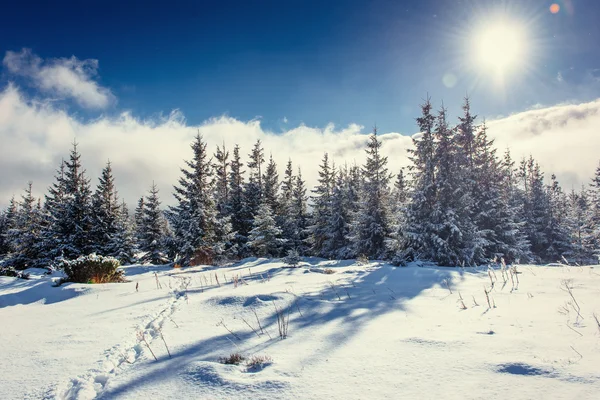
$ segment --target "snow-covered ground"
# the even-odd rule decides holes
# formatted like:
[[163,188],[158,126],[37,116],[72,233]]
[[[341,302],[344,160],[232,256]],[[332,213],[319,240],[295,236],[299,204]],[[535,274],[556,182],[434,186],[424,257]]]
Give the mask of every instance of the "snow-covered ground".
[[[0,398],[119,399],[295,399],[423,398],[428,399],[598,399],[600,395],[600,328],[593,315],[600,317],[600,267],[518,266],[519,275],[504,274],[500,271],[409,266],[403,269],[377,263],[362,266],[350,261],[338,262],[308,259],[298,268],[285,268],[281,262],[253,258],[228,268],[200,267],[173,270],[162,267],[125,267],[129,283],[92,285],[70,284],[52,288],[51,277],[38,274],[28,281],[0,276]],[[260,368],[220,364],[218,359],[233,354],[270,356],[272,360]],[[289,319],[288,338],[280,340],[275,306]],[[490,288],[493,279],[489,309],[484,290]],[[154,360],[140,333],[158,360]],[[572,288],[573,299],[564,285]]]

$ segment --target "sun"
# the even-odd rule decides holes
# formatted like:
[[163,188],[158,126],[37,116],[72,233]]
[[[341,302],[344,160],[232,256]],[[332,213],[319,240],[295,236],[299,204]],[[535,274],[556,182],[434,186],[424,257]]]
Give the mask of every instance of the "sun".
[[481,27],[473,32],[473,53],[477,67],[482,73],[491,74],[497,77],[503,77],[509,73],[519,69],[524,63],[527,56],[527,38],[524,29],[516,23],[504,21],[498,21]]

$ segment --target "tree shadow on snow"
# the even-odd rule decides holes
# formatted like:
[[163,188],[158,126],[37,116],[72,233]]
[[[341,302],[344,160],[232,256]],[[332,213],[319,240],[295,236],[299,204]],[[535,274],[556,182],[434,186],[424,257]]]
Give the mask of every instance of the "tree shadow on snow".
[[49,280],[40,280],[36,281],[25,281],[29,284],[22,290],[0,295],[0,308],[19,305],[26,305],[40,302],[47,305],[64,301],[83,294],[90,289],[84,288],[72,288],[69,284],[65,284],[59,287],[54,287]]
[[[384,315],[406,310],[406,303],[424,292],[437,286],[439,291],[428,295],[442,296],[443,291],[448,291],[443,284],[444,280],[452,287],[456,280],[462,280],[465,273],[478,273],[473,271],[450,268],[427,268],[411,267],[401,268],[375,263],[364,269],[362,273],[330,275],[333,286],[327,284],[319,291],[301,294],[282,291],[269,294],[257,294],[240,303],[248,312],[248,320],[254,318],[249,308],[255,305],[253,297],[269,304],[263,304],[263,310],[269,310],[269,315],[261,317],[262,326],[271,332],[272,339],[265,338],[260,344],[254,344],[256,335],[249,329],[234,331],[241,340],[235,340],[232,335],[225,333],[201,340],[172,352],[172,358],[159,358],[159,362],[148,362],[143,369],[136,370],[130,381],[108,389],[100,398],[112,399],[143,386],[156,384],[161,381],[174,377],[175,371],[185,371],[191,362],[215,362],[234,341],[240,352],[251,354],[263,351],[276,344],[283,343],[277,336],[277,315],[270,303],[274,300],[284,315],[291,315],[289,327],[289,338],[309,339],[317,334],[322,339],[313,354],[306,354],[306,359],[319,358],[348,342],[371,322]],[[313,273],[305,268],[275,268],[293,274]]]

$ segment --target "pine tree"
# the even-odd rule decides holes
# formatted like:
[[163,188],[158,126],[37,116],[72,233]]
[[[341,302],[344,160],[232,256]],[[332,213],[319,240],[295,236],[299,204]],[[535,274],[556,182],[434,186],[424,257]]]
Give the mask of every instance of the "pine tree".
[[230,165],[229,158],[229,153],[225,148],[225,144],[221,147],[217,146],[216,152],[214,155],[215,162],[212,164],[215,172],[215,202],[219,217],[224,217],[229,215],[228,205],[229,207],[229,169]]
[[588,216],[590,234],[589,245],[594,255],[600,263],[600,163],[590,184],[590,193],[589,197],[590,205],[589,218]]
[[91,194],[90,183],[86,176],[81,164],[81,156],[77,149],[77,143],[74,142],[69,161],[65,161],[64,183],[58,183],[59,185],[64,184],[64,213],[59,217],[63,220],[57,223],[62,227],[59,242],[65,243],[62,249],[62,255],[68,259],[74,259],[80,256],[88,254],[93,251],[93,243],[91,233],[93,221],[91,206]]
[[249,169],[249,176],[248,181],[245,186],[244,195],[244,201],[246,205],[247,211],[250,217],[249,224],[253,226],[253,220],[257,214],[263,198],[264,185],[262,173],[262,166],[265,162],[264,155],[264,151],[260,140],[258,139],[249,155],[249,161],[247,165]]
[[436,172],[436,196],[427,228],[427,253],[431,259],[441,265],[471,265],[475,253],[474,234],[475,228],[469,213],[469,194],[465,189],[464,175],[458,169],[460,153],[453,132],[448,126],[446,119],[446,110],[442,107],[438,115],[434,135],[437,143],[435,156]]
[[493,141],[487,138],[487,130],[485,122],[475,137],[473,152],[473,177],[474,183],[472,187],[473,205],[473,217],[478,229],[478,234],[482,241],[482,254],[478,255],[476,262],[480,263],[503,259],[509,264],[517,260],[527,261],[527,244],[523,239],[517,217],[512,208],[511,201],[513,164],[508,152],[505,161],[509,170],[504,170],[503,163],[496,155],[496,150],[493,146]]
[[311,252],[317,256],[325,256],[324,251],[324,242],[328,239],[327,235],[329,230],[329,224],[331,217],[331,198],[335,175],[334,169],[330,168],[328,154],[325,153],[320,167],[318,185],[312,191],[313,195],[312,197],[313,207],[312,220],[310,228]]
[[264,201],[268,204],[272,211],[273,215],[277,215],[280,210],[278,195],[279,189],[279,176],[277,170],[277,166],[273,159],[272,154],[269,159],[265,173],[263,175],[262,180],[264,188],[263,191],[263,195]]
[[233,242],[236,247],[238,252],[238,256],[244,256],[247,239],[249,233],[252,228],[252,217],[245,201],[246,199],[244,191],[244,175],[243,164],[240,159],[240,150],[237,144],[233,151],[233,157],[230,165],[229,188],[229,204],[228,206],[230,214],[231,229],[234,234]]
[[335,258],[344,259],[350,257],[353,252],[349,238],[351,225],[351,212],[347,189],[348,175],[348,168],[338,171],[331,198],[331,214],[329,224],[329,228],[324,245],[324,253],[327,258]]
[[175,187],[174,195],[178,204],[170,208],[170,221],[173,227],[179,250],[180,263],[186,267],[195,255],[201,254],[209,260],[218,255],[220,248],[215,230],[217,222],[217,212],[213,197],[213,193],[211,167],[206,148],[206,144],[198,133],[191,146],[193,151],[193,161],[185,161],[188,169],[182,168],[181,171],[183,175],[179,180],[179,185]]
[[568,198],[562,190],[555,176],[553,174],[551,178],[552,183],[547,189],[546,200],[545,229],[546,247],[541,254],[542,259],[548,261],[555,261],[559,260],[566,255],[573,253],[567,217],[569,211]]
[[90,233],[92,238],[93,247],[96,253],[105,256],[115,256],[113,246],[113,241],[119,229],[118,225],[121,211],[111,165],[109,161],[103,170],[96,190],[92,198],[93,222]]
[[272,214],[272,210],[269,204],[265,201],[263,201],[254,220],[253,228],[250,232],[249,237],[248,246],[253,250],[254,254],[260,257],[272,257],[280,254],[281,246],[285,241],[281,238],[281,229],[277,226],[274,218]]
[[145,199],[141,231],[141,241],[139,245],[140,251],[145,252],[141,259],[141,263],[150,263],[156,265],[165,264],[168,260],[165,251],[165,219],[163,213],[160,208],[159,191],[154,181]]
[[412,190],[406,216],[407,220],[405,231],[405,246],[396,255],[393,261],[396,264],[404,264],[419,258],[430,259],[429,248],[427,242],[428,232],[432,230],[430,219],[433,211],[433,206],[436,197],[435,164],[434,156],[435,152],[435,144],[433,134],[435,118],[431,112],[433,108],[428,98],[425,103],[421,105],[421,116],[416,120],[420,130],[420,135],[413,136],[413,149],[409,149],[409,158],[412,164],[409,168],[412,182]]
[[10,265],[17,269],[24,269],[38,266],[39,256],[37,244],[40,238],[41,208],[39,201],[33,197],[32,190],[32,183],[29,182],[14,218],[14,222],[12,228],[7,231],[7,238],[10,243],[13,251],[9,261]]
[[300,168],[295,178],[292,196],[292,202],[290,206],[289,212],[292,222],[291,236],[287,238],[291,243],[290,247],[294,249],[300,256],[309,255],[308,239],[309,241],[309,227],[310,215],[308,212],[308,199],[306,193],[307,189],[304,181],[302,175]]
[[591,231],[589,223],[590,209],[590,204],[588,198],[588,194],[585,187],[582,187],[581,192],[577,193],[573,189],[569,195],[567,223],[570,231],[571,241],[571,248],[570,255],[579,265],[589,262],[592,258],[593,250],[590,245]]
[[115,223],[115,232],[108,245],[108,254],[118,259],[122,265],[130,264],[136,262],[137,244],[136,235],[134,225],[130,219],[129,215],[129,211],[125,202],[122,201]]
[[363,196],[358,213],[352,227],[351,235],[354,242],[355,254],[364,255],[370,258],[384,258],[389,248],[392,232],[389,207],[389,196],[390,192],[389,185],[391,178],[387,168],[387,158],[381,155],[382,142],[377,137],[376,127],[369,139],[366,151],[367,159],[362,171],[364,181],[362,194]]
[[2,220],[3,226],[0,232],[0,242],[2,245],[0,253],[0,259],[7,257],[16,250],[11,236],[12,232],[11,231],[16,228],[17,220],[17,203],[13,196],[11,199],[7,208],[2,214]]
[[66,173],[65,174],[66,164],[63,159],[55,177],[55,181],[49,189],[45,197],[43,217],[44,221],[40,243],[39,242],[40,253],[44,255],[52,265],[61,258],[65,254],[65,250],[69,247],[70,228],[71,228],[67,213]]
[[276,217],[276,221],[282,232],[282,238],[286,239],[286,245],[282,252],[286,253],[291,250],[294,244],[293,238],[294,232],[294,222],[292,216],[293,195],[295,180],[291,158],[287,164],[283,180],[281,183],[281,193],[278,202],[279,208]]

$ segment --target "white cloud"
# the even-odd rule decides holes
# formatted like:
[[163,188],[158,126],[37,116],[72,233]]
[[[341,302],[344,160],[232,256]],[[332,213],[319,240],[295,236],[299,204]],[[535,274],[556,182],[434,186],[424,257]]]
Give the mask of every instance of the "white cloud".
[[10,73],[31,79],[36,87],[42,91],[66,98],[72,98],[85,108],[102,109],[115,102],[115,98],[109,89],[102,87],[94,80],[97,74],[98,66],[98,61],[94,59],[80,60],[75,57],[54,59],[44,61],[28,49],[23,49],[19,52],[7,51],[3,63]]
[[[31,102],[13,85],[9,85],[0,95],[0,205],[5,205],[12,194],[20,195],[27,181],[32,180],[36,194],[41,195],[52,182],[54,173],[62,157],[68,157],[73,139],[77,139],[85,168],[95,187],[101,169],[109,158],[112,162],[120,194],[132,205],[146,191],[153,180],[160,186],[162,203],[173,204],[172,187],[179,176],[183,161],[191,157],[190,144],[198,129],[212,149],[224,142],[230,151],[236,143],[240,145],[244,160],[257,138],[263,141],[267,158],[272,153],[281,175],[290,156],[295,167],[300,166],[310,188],[316,183],[318,167],[324,151],[328,152],[336,164],[363,163],[368,130],[353,124],[340,130],[331,124],[319,129],[301,125],[278,134],[264,130],[258,120],[245,122],[228,117],[213,118],[197,126],[188,125],[181,113],[177,111],[159,119],[141,120],[126,112],[116,117],[104,117],[88,122],[79,121],[65,111],[54,107],[52,102]],[[600,124],[600,100],[594,102],[576,105],[564,105],[530,111],[489,122],[489,132],[493,136],[500,151],[509,146],[515,159],[532,154],[548,174],[555,172],[566,189],[588,182],[598,163],[600,140],[597,129]],[[412,145],[410,137],[396,133],[381,134],[383,153],[389,157],[389,168],[392,173],[409,164],[406,152]]]

